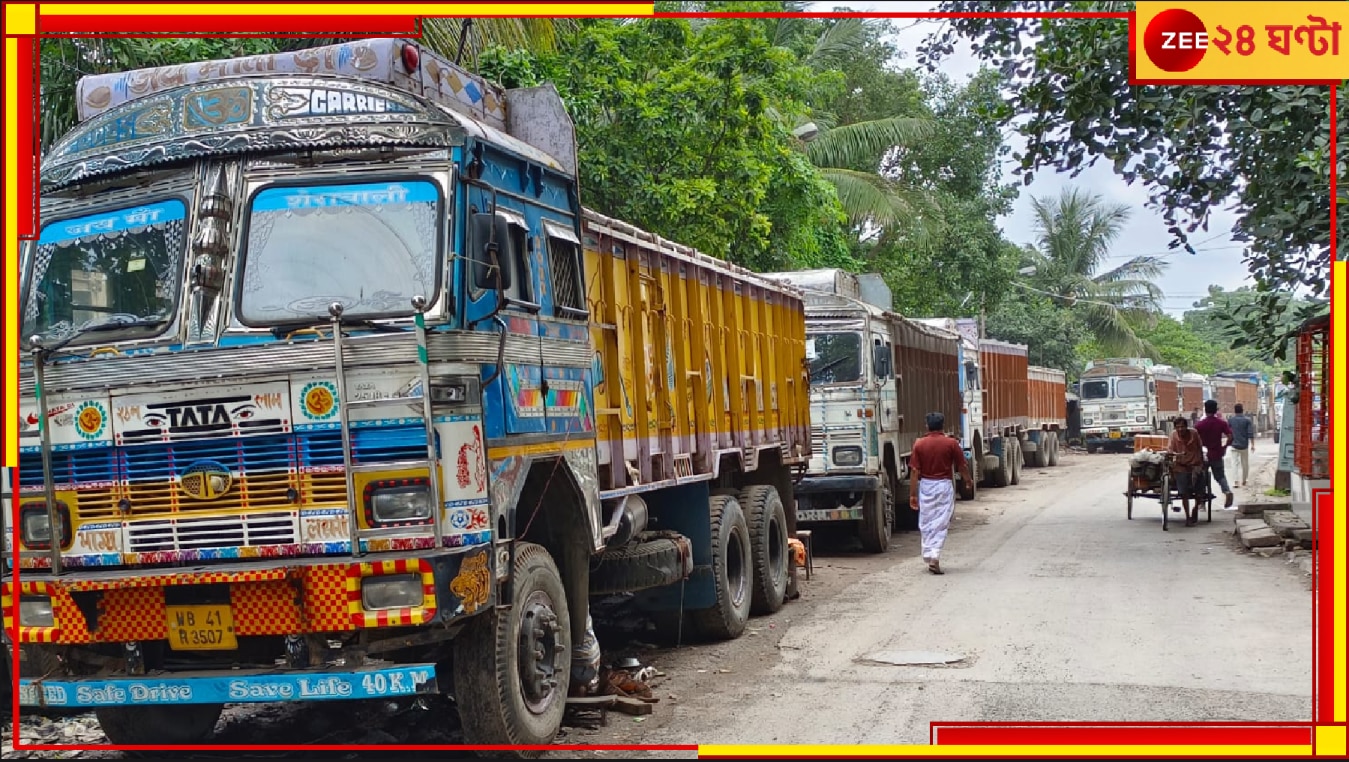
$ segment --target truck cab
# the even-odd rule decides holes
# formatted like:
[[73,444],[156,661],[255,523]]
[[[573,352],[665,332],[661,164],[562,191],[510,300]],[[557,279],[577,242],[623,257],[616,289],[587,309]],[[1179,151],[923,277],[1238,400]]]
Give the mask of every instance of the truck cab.
[[888,318],[885,308],[863,301],[861,285],[856,275],[839,269],[774,273],[766,276],[802,288],[806,302],[806,357],[808,364],[810,397],[811,455],[804,477],[796,484],[798,526],[827,522],[854,522],[864,549],[875,554],[886,550],[895,525],[900,485],[899,434],[903,422],[900,418],[894,348]]
[[1132,450],[1135,435],[1154,432],[1158,415],[1157,384],[1152,372],[1150,360],[1133,358],[1089,362],[1080,380],[1082,433],[1089,454],[1101,449],[1118,450]]

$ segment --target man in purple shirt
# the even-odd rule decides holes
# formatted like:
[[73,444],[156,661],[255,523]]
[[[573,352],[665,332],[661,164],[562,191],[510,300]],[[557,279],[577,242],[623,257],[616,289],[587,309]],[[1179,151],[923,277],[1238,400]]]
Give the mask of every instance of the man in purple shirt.
[[1218,403],[1214,400],[1206,400],[1205,405],[1206,416],[1195,425],[1205,450],[1205,457],[1210,471],[1225,495],[1225,507],[1231,507],[1234,497],[1226,479],[1224,461],[1225,453],[1233,438],[1233,432],[1228,423],[1218,416]]

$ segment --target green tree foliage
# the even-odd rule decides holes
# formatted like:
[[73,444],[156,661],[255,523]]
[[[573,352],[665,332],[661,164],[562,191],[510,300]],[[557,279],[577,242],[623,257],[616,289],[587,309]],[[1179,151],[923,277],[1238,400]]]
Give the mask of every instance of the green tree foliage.
[[961,86],[942,75],[930,76],[923,84],[924,104],[938,128],[931,137],[914,146],[903,146],[887,155],[881,174],[924,190],[943,213],[935,225],[921,218],[906,220],[886,230],[864,245],[895,292],[898,309],[916,315],[968,316],[995,309],[1009,289],[1021,256],[1019,249],[1004,238],[996,220],[1010,211],[1018,189],[1001,182],[999,163],[1006,150],[994,113],[1001,103],[1000,74],[986,69]]
[[1029,364],[1064,370],[1072,382],[1078,378],[1087,358],[1078,352],[1078,346],[1089,339],[1089,333],[1072,312],[1055,304],[1048,297],[1032,294],[1002,300],[996,310],[988,315],[986,321],[986,333],[993,339],[1027,345]]
[[1135,329],[1139,326],[1149,326],[1159,309],[1160,290],[1152,281],[1163,272],[1165,264],[1155,257],[1134,257],[1117,266],[1105,269],[1112,246],[1127,220],[1130,211],[1125,206],[1105,204],[1098,195],[1089,195],[1076,188],[1066,188],[1058,198],[1034,198],[1032,202],[1037,236],[1035,248],[1026,250],[1028,266],[1035,269],[1030,278],[1033,287],[1061,306],[1072,310],[1100,346],[1113,355],[1151,353],[1151,348]]
[[[1284,341],[1281,294],[1303,286],[1314,298],[1324,294],[1328,280],[1330,229],[1329,95],[1326,87],[1272,86],[1129,86],[1129,43],[1127,19],[1044,20],[1020,18],[959,18],[929,40],[920,58],[934,67],[961,42],[971,42],[978,57],[1000,63],[1012,86],[1003,117],[1027,139],[1027,151],[1019,158],[1027,185],[1037,170],[1078,171],[1104,158],[1125,180],[1145,183],[1154,204],[1163,210],[1178,244],[1206,224],[1213,209],[1232,208],[1239,215],[1235,237],[1250,244],[1245,260],[1259,288],[1242,330],[1268,349]],[[1052,2],[1019,0],[1004,2],[941,2],[940,11],[1129,11],[1132,2]],[[1349,132],[1349,84],[1340,84],[1338,124],[1342,143]],[[1339,259],[1349,253],[1349,214],[1339,214]],[[1334,170],[1343,177],[1347,163],[1342,153]],[[1343,206],[1349,198],[1342,187],[1337,203]]]
[[[1194,309],[1185,312],[1183,318],[1185,325],[1221,356],[1217,370],[1245,370],[1253,368],[1263,370],[1290,367],[1293,359],[1286,344],[1271,347],[1246,331],[1243,324],[1253,314],[1261,310],[1265,295],[1247,286],[1229,292],[1217,286],[1210,286],[1206,297],[1194,303]],[[1274,330],[1283,335],[1293,336],[1301,327],[1304,314],[1323,314],[1329,309],[1326,301],[1297,299],[1280,293],[1278,302],[1281,311]]]
[[770,44],[761,19],[719,19],[693,26],[683,19],[658,19],[629,24],[601,21],[583,26],[554,57],[491,49],[482,56],[483,73],[511,86],[529,86],[548,79],[558,86],[578,128],[582,196],[587,205],[708,253],[760,269],[790,269],[798,263],[849,265],[843,227],[846,218],[833,190],[795,145],[786,116],[807,113],[806,98],[826,77],[801,64],[790,50]]

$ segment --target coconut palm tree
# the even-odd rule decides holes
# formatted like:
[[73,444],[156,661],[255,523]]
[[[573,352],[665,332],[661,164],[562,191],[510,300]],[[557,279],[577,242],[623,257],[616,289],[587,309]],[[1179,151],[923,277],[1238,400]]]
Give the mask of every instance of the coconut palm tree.
[[1151,347],[1135,333],[1134,326],[1148,325],[1160,311],[1161,290],[1154,282],[1165,270],[1167,263],[1154,256],[1135,256],[1115,267],[1108,267],[1110,253],[1131,213],[1127,206],[1105,203],[1101,196],[1068,187],[1056,198],[1036,197],[1031,200],[1037,234],[1036,246],[1027,248],[1022,272],[1030,275],[1030,288],[1049,296],[1058,304],[1073,311],[1091,333],[1099,345],[1107,352],[1152,354]]

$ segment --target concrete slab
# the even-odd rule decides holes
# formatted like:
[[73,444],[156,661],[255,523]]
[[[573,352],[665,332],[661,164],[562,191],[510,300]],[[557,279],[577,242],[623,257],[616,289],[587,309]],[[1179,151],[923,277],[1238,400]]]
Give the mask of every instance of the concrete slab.
[[1276,533],[1267,528],[1248,531],[1241,535],[1241,541],[1244,546],[1248,548],[1271,547],[1277,548],[1278,552],[1282,552],[1282,540]]

